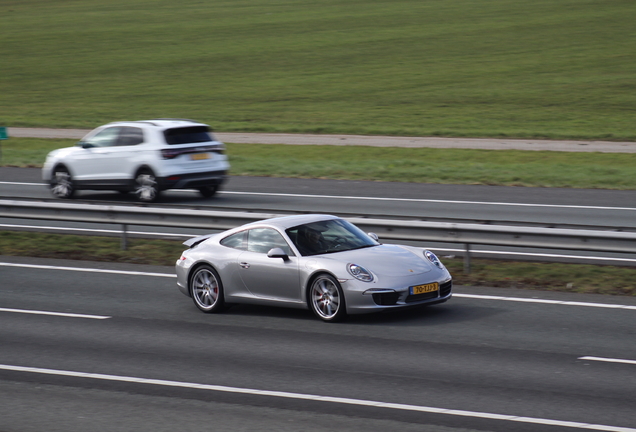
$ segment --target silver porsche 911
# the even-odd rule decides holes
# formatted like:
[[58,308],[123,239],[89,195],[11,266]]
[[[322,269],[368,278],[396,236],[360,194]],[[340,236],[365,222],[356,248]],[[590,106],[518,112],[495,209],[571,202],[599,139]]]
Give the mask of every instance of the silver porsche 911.
[[311,309],[316,316],[325,321],[337,321],[348,315],[445,302],[451,297],[452,277],[434,253],[422,248],[399,245],[380,244],[375,234],[367,234],[345,220],[331,215],[301,215],[275,218],[247,224],[221,233],[190,239],[183,244],[189,246],[176,263],[177,284],[181,292],[192,298],[196,306],[204,312],[218,312],[231,303],[247,303]]

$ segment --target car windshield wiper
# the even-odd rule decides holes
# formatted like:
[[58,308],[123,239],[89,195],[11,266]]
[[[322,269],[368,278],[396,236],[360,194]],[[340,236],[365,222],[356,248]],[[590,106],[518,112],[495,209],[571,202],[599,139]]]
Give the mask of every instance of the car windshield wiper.
[[380,244],[370,244],[368,245],[363,245],[357,248],[354,249],[357,249],[368,248],[373,247],[380,246]]
[[370,245],[363,245],[356,247],[355,247],[348,249],[338,250],[339,252],[342,251],[348,251],[357,250],[365,248],[375,247],[376,246],[380,246],[377,244],[372,244]]

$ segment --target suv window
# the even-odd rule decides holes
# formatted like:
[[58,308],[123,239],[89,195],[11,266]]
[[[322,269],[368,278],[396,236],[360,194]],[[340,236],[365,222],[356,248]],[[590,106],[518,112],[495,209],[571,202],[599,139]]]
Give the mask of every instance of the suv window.
[[192,126],[190,127],[185,127],[168,129],[164,131],[164,136],[167,144],[172,145],[179,144],[196,143],[214,141],[210,133],[210,128],[206,126]]
[[144,142],[144,138],[142,129],[135,127],[122,127],[117,145],[122,146],[127,146],[136,145],[140,144]]
[[273,229],[267,228],[256,228],[248,231],[248,245],[247,250],[249,251],[266,254],[273,248],[280,248],[288,255],[293,255],[289,246],[280,233]]
[[107,147],[116,145],[121,127],[111,127],[103,130],[86,140],[85,143],[90,145],[94,147]]

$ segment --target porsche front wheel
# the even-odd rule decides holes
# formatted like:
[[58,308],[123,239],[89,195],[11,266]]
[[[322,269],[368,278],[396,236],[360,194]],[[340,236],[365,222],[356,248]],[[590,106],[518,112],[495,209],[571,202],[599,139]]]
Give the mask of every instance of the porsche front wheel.
[[311,284],[308,292],[309,296],[308,302],[311,309],[317,317],[327,322],[334,322],[342,320],[346,315],[346,306],[343,291],[339,283],[333,276],[326,274],[322,274],[315,278]]

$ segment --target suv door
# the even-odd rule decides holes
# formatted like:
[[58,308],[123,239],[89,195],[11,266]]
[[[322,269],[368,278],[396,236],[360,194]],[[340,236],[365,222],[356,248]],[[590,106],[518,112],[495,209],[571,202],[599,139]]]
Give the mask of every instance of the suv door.
[[[126,126],[121,128],[116,146],[112,148],[111,158],[115,165],[113,172],[113,179],[119,183],[128,184],[135,174],[134,172],[139,164],[139,153],[144,151],[139,145],[144,143],[144,134],[142,128]],[[143,162],[149,162],[147,159]]]
[[90,185],[101,185],[110,181],[113,177],[113,173],[116,169],[118,155],[113,151],[116,147],[120,132],[122,128],[118,126],[116,127],[108,127],[89,137],[80,143],[83,150],[77,153],[75,162],[72,167],[73,175],[77,181]]
[[115,126],[106,128],[82,142],[85,151],[80,153],[78,159],[81,159],[74,171],[77,180],[96,186],[128,186],[134,169],[134,155],[137,145],[143,143],[144,137],[142,128],[132,127]]

